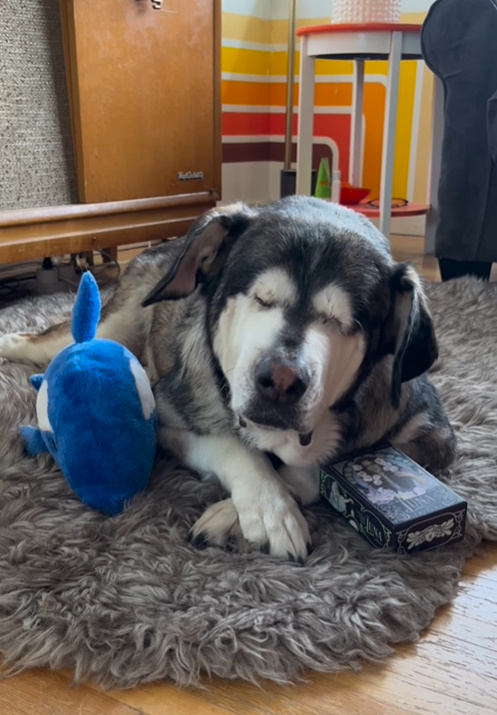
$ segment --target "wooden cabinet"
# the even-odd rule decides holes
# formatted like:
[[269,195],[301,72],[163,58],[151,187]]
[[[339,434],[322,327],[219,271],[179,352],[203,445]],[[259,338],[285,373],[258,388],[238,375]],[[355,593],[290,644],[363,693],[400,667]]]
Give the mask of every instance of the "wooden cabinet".
[[62,31],[79,197],[80,204],[43,209],[0,212],[0,261],[26,260],[32,257],[115,246],[123,243],[165,237],[183,232],[190,221],[220,198],[221,169],[220,90],[220,0],[164,0],[161,10],[153,7],[160,4],[149,0],[60,0]]
[[219,92],[215,3],[210,0],[166,0],[158,11],[150,0],[62,0],[64,31],[67,35],[68,70],[80,200],[86,202],[114,201],[208,191],[219,192],[219,170],[217,152],[219,140],[218,116]]

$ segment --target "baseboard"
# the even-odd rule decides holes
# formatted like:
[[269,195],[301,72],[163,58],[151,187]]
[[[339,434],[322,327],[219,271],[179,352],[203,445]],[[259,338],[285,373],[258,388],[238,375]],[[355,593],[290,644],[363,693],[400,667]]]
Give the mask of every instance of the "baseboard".
[[424,237],[426,226],[426,216],[412,216],[414,217],[396,218],[392,218],[391,227],[391,233],[401,235],[407,235]]

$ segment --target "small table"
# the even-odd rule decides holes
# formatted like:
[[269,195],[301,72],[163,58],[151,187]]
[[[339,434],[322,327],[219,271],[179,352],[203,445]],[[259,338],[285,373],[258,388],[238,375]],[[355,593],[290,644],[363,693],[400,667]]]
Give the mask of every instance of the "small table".
[[403,59],[422,60],[420,38],[421,24],[385,24],[371,23],[312,26],[299,29],[296,34],[301,37],[301,55],[298,120],[296,190],[298,194],[310,195],[311,183],[315,69],[315,59],[344,60],[354,60],[354,70],[349,180],[352,185],[361,186],[361,143],[364,78],[364,60],[389,60],[384,127],[379,211],[358,205],[350,207],[371,217],[380,215],[380,229],[387,238],[390,232],[391,216],[427,214],[425,245],[427,251],[433,248],[437,209],[437,197],[443,129],[443,85],[435,77],[432,125],[432,142],[428,196],[428,202],[425,206],[411,204],[398,209],[391,209],[396,123],[397,117],[400,65]]

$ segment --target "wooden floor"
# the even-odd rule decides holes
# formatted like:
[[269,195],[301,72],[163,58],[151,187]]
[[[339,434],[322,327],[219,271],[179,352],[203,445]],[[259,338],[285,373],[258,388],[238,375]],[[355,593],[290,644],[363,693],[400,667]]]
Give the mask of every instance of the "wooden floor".
[[[145,686],[129,691],[102,692],[91,684],[70,689],[70,673],[28,672],[0,683],[0,715],[200,715],[497,715],[497,545],[486,545],[480,555],[466,564],[459,594],[453,604],[442,609],[418,644],[398,647],[395,655],[386,666],[368,666],[360,673],[344,673],[337,675],[310,674],[306,684],[284,688],[264,683],[260,689],[246,684],[219,682],[207,685],[205,691],[181,690],[168,683]],[[413,260],[429,281],[440,280],[435,259],[423,256],[421,238],[394,237],[392,241],[396,260]]]

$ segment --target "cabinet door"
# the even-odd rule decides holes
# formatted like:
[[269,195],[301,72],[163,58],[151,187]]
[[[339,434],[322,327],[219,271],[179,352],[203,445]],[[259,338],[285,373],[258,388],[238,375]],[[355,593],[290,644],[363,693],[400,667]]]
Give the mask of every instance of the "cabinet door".
[[102,202],[187,194],[210,191],[219,193],[220,181],[219,0],[164,0],[161,9],[155,9],[153,0],[61,0],[61,6],[80,202]]

